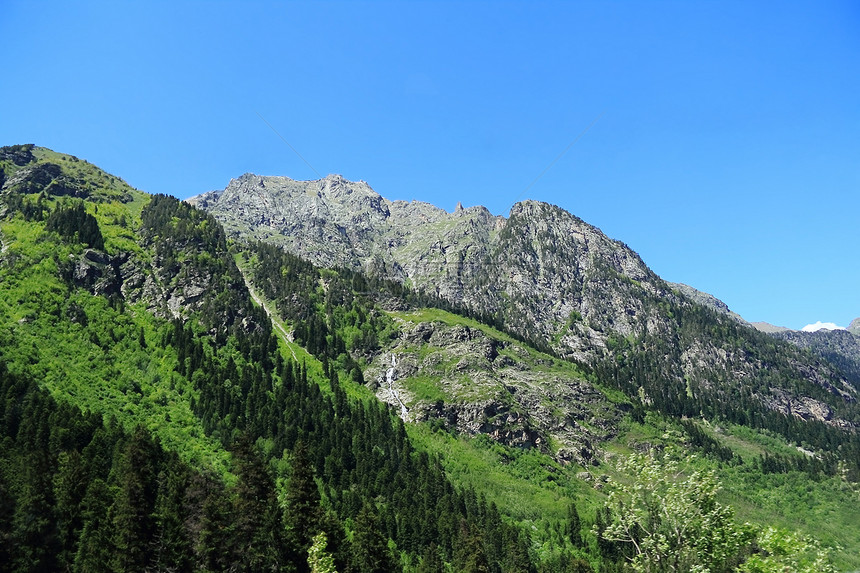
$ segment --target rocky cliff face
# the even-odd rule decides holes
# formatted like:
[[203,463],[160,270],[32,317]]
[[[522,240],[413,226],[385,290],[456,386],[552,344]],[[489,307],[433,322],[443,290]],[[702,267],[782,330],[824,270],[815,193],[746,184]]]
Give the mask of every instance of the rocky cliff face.
[[[343,267],[399,281],[493,319],[510,331],[548,347],[561,356],[592,365],[621,362],[629,366],[619,375],[639,379],[635,384],[656,384],[651,392],[666,392],[671,385],[686,389],[688,396],[709,393],[727,397],[750,391],[749,381],[759,380],[753,392],[768,407],[841,425],[855,425],[833,413],[843,403],[856,401],[857,389],[841,372],[799,353],[788,344],[768,354],[758,333],[716,299],[684,285],[670,285],[653,273],[633,250],[559,207],[531,200],[515,204],[507,218],[493,215],[483,207],[459,208],[451,213],[422,202],[387,201],[362,182],[353,183],[334,175],[314,182],[246,174],[230,182],[225,190],[207,193],[188,201],[212,213],[232,236],[274,243],[320,266]],[[804,380],[809,390],[786,390],[766,372],[776,355],[780,371],[791,380]],[[822,403],[822,407],[808,408],[810,398]],[[639,359],[645,366],[629,365]]]
[[503,444],[526,449],[535,448],[554,455],[560,463],[596,464],[600,455],[600,445],[618,434],[618,424],[629,405],[616,405],[593,386],[570,364],[545,355],[488,328],[401,313],[397,318],[399,325],[398,337],[373,359],[364,375],[376,389],[377,397],[395,407],[407,421],[428,421],[441,427],[470,435],[484,434]]
[[[429,272],[428,264],[433,260],[444,269],[445,257],[428,257],[434,246],[446,245],[459,234],[478,233],[469,243],[479,242],[497,222],[485,208],[464,209],[452,214],[426,203],[419,202],[387,201],[363,182],[350,182],[335,174],[318,181],[296,181],[283,177],[266,177],[247,174],[230,182],[226,189],[190,198],[188,202],[210,212],[220,220],[230,235],[273,242],[319,266],[348,268],[403,280],[421,276]],[[462,227],[458,233],[454,227]]]

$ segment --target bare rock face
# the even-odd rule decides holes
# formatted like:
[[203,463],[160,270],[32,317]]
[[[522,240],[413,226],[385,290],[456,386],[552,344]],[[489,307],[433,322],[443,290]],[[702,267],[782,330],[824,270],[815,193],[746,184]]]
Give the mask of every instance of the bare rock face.
[[786,327],[778,326],[770,324],[766,322],[754,322],[750,324],[757,330],[765,333],[770,334],[789,331],[790,329]]
[[124,253],[114,256],[110,256],[103,252],[91,249],[87,249],[81,257],[72,260],[71,280],[76,286],[88,289],[95,295],[112,296],[120,293],[122,285],[121,266],[127,260],[128,255]]
[[[709,293],[703,292],[683,283],[669,283],[669,285],[691,300],[724,315],[728,316],[742,324],[748,324],[741,316],[733,312],[726,304]],[[768,326],[767,323],[753,323],[750,325],[764,332]]]
[[388,402],[407,420],[430,422],[448,430],[472,435],[483,434],[502,444],[525,449],[536,448],[554,455],[561,463],[596,464],[600,444],[616,435],[618,422],[624,413],[624,408],[611,402],[569,364],[538,353],[513,340],[498,338],[479,328],[407,319],[401,320],[398,338],[373,359],[365,374],[380,400]]

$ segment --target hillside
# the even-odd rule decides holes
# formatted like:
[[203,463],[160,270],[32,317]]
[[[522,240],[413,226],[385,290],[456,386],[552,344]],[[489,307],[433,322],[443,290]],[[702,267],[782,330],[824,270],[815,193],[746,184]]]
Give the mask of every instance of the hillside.
[[860,384],[860,335],[847,330],[827,330],[823,329],[815,332],[794,331],[790,330],[771,334],[776,338],[785,340],[818,356],[822,357],[838,367],[856,387]]
[[[312,183],[246,176],[238,180],[261,187],[248,205],[237,182],[233,213],[255,213],[291,230],[286,236],[261,223],[238,226],[165,195],[148,196],[81,159],[25,144],[0,149],[0,434],[0,570],[352,571],[517,572],[623,571],[629,568],[776,571],[790,562],[817,571],[860,568],[860,521],[851,509],[860,479],[855,388],[838,367],[699,305],[655,276],[631,250],[556,207],[530,201],[518,204],[506,220],[475,207],[450,214],[426,204],[387,202],[367,187],[334,177]],[[196,202],[208,209],[230,195],[226,190]],[[690,524],[683,539],[665,537],[680,522]],[[632,524],[630,516],[660,514],[660,519]],[[653,487],[661,495],[645,499],[636,493]],[[633,539],[622,532],[630,526],[644,528]]]

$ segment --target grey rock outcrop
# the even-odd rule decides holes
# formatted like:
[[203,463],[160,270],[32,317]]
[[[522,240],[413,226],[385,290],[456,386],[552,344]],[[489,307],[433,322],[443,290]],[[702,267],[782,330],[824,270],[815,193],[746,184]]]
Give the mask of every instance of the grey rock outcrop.
[[[471,435],[484,434],[499,443],[525,449],[536,448],[552,454],[562,463],[595,464],[601,455],[599,446],[616,435],[624,408],[610,401],[569,364],[534,352],[516,341],[496,337],[480,328],[419,320],[401,319],[398,337],[373,359],[364,376],[375,387],[378,399],[391,404],[396,411],[401,411],[400,399],[408,408],[407,420],[431,422],[449,430]],[[396,357],[394,383],[398,397],[394,397],[384,382],[392,363],[392,357]]]
[[778,326],[773,325],[766,322],[754,322],[750,325],[762,332],[769,334],[789,331],[792,330],[786,327]]
[[97,295],[106,296],[112,296],[121,293],[123,281],[121,269],[128,259],[128,253],[121,253],[115,256],[111,256],[103,252],[91,249],[86,249],[83,254],[77,257],[70,255],[69,261],[63,268],[62,272],[66,275],[66,279],[77,287],[84,288]]
[[637,289],[672,297],[671,289],[647,268],[635,252],[558,207],[530,200],[514,205],[508,218],[493,215],[483,207],[458,208],[453,214],[423,202],[387,201],[362,182],[353,183],[333,175],[318,181],[295,181],[281,177],[264,177],[247,174],[230,182],[226,189],[194,197],[187,201],[214,214],[230,235],[276,243],[322,267],[342,267],[408,283],[414,287],[489,316],[502,316],[512,329],[532,338],[559,339],[555,350],[585,361],[596,358],[608,331],[628,336],[649,327],[659,328],[657,321],[644,319],[645,308],[623,292]]

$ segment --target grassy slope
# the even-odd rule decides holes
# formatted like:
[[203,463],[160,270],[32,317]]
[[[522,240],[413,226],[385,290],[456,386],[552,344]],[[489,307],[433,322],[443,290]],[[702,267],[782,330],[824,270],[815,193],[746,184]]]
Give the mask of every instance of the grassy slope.
[[[116,417],[129,429],[141,423],[159,437],[166,446],[179,452],[189,462],[211,466],[223,472],[229,456],[217,442],[205,436],[199,420],[191,411],[190,400],[196,395],[190,384],[175,373],[176,352],[160,343],[170,325],[136,305],[111,306],[108,300],[81,289],[71,289],[60,279],[57,262],[64,258],[75,259],[84,253],[84,245],[65,242],[55,234],[46,232],[44,222],[25,221],[18,215],[0,221],[6,264],[0,265],[0,322],[7,330],[0,354],[11,370],[25,373],[42,382],[56,398],[70,401],[83,409]],[[140,224],[140,211],[150,198],[88,163],[38,147],[33,152],[39,161],[49,161],[62,165],[64,173],[90,184],[92,191],[86,210],[98,220],[107,253],[133,252],[145,260],[150,255],[138,245],[133,229]],[[64,198],[48,198],[44,203],[51,208]]]
[[[539,543],[552,523],[563,519],[570,503],[575,501],[585,519],[593,520],[596,508],[603,504],[605,496],[597,484],[607,479],[629,481],[636,477],[618,474],[610,459],[630,453],[637,445],[652,444],[676,450],[683,456],[689,453],[685,435],[677,424],[650,413],[642,425],[627,419],[622,424],[622,433],[606,446],[609,462],[588,470],[578,466],[561,466],[550,457],[535,451],[525,452],[499,445],[482,436],[470,438],[432,430],[428,424],[408,425],[409,435],[419,447],[442,456],[449,475],[460,485],[474,488],[522,523],[534,528]],[[754,459],[764,454],[802,455],[780,437],[740,426],[718,427],[702,422],[699,426],[745,461],[740,466],[722,464],[711,458],[696,456],[688,458],[687,469],[716,469],[723,484],[722,499],[736,510],[736,519],[764,526],[770,525],[803,532],[836,549],[834,557],[841,570],[860,569],[860,513],[852,510],[860,499],[860,490],[837,477],[814,481],[801,472],[763,475],[754,465]],[[510,337],[477,321],[435,309],[423,309],[419,311],[391,313],[399,319],[414,322],[440,322],[480,329],[489,336],[512,343]],[[529,349],[530,358],[562,376],[583,376],[574,366]],[[616,391],[607,391],[610,400],[623,402],[625,397]],[[403,380],[404,385],[411,389],[410,380]],[[422,380],[420,384],[431,384],[432,380]]]

